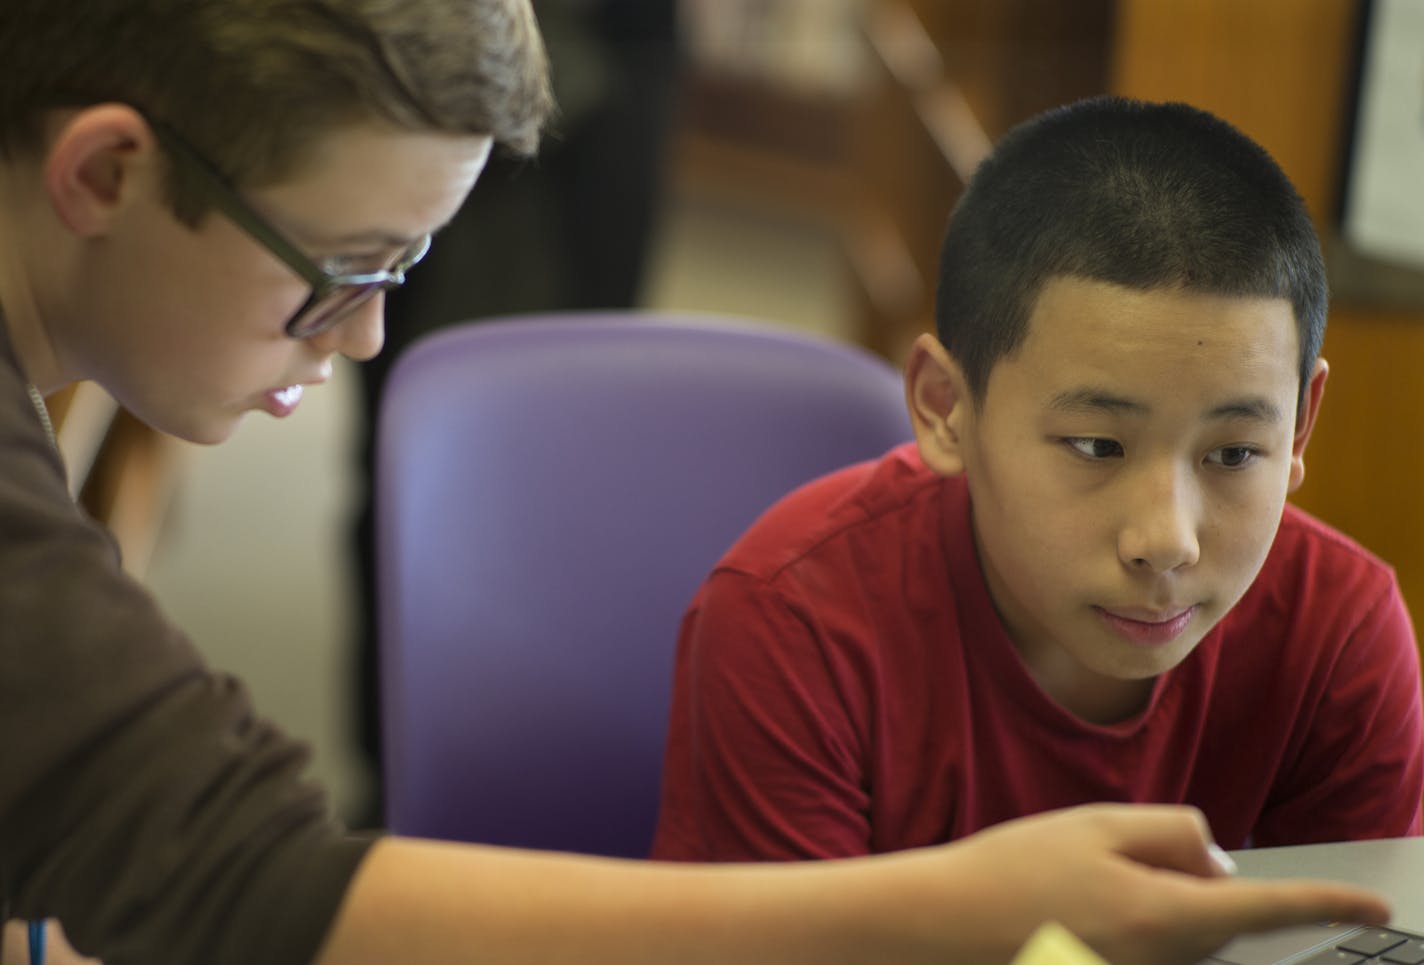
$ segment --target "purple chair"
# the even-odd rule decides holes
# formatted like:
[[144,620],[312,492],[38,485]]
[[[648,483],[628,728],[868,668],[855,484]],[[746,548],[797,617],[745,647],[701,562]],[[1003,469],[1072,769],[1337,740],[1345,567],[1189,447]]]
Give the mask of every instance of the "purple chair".
[[674,648],[681,616],[702,579],[743,529],[777,498],[821,473],[879,454],[911,436],[899,375],[888,363],[857,348],[744,321],[623,312],[508,318],[458,325],[422,339],[397,362],[390,377],[378,423],[376,517],[387,826],[401,834],[608,855],[646,856],[655,824]]

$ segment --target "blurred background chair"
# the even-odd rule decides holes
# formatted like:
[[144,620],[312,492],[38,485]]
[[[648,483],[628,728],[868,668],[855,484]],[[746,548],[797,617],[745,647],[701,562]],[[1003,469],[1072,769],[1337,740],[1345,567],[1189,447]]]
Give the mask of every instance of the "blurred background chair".
[[648,851],[656,815],[673,654],[679,621],[697,586],[731,542],[775,499],[821,473],[880,453],[911,436],[898,371],[862,349],[816,337],[725,318],[655,316],[623,312],[514,317],[455,326],[424,338],[398,361],[388,383],[377,427],[377,547],[386,825],[396,833],[610,855],[643,856]]
[[358,828],[379,825],[382,811],[380,718],[374,530],[375,425],[389,369],[402,350],[429,333],[462,320],[520,314],[597,310],[624,310],[640,303],[664,198],[668,141],[680,94],[683,55],[676,0],[539,0],[537,14],[548,52],[558,116],[533,160],[494,151],[473,189],[407,284],[386,294],[387,341],[383,353],[358,368],[361,411],[352,538],[356,561],[353,720],[367,782],[365,800],[348,814]]

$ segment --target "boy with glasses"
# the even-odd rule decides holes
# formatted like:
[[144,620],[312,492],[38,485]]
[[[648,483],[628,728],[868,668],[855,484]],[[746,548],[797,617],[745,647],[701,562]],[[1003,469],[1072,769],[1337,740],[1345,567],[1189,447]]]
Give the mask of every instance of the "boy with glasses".
[[366,360],[381,348],[381,290],[398,283],[471,188],[495,142],[528,153],[550,110],[542,52],[528,3],[507,0],[8,0],[0,11],[0,857],[0,918],[58,919],[76,949],[117,962],[325,963],[1003,961],[1044,918],[1057,918],[1119,963],[1191,961],[1236,932],[1328,917],[1381,921],[1388,912],[1374,896],[1343,886],[1221,880],[1200,817],[1188,809],[1082,809],[1003,826],[958,846],[830,867],[702,869],[345,834],[330,821],[319,792],[302,782],[303,750],[255,716],[239,684],[211,670],[119,566],[107,535],[73,506],[36,397],[77,379],[94,379],[149,425],[194,442],[218,443],[251,411],[290,415],[306,387],[326,380],[334,354]]
[[216,169],[166,124],[148,117],[149,126],[173,163],[186,170],[197,181],[209,200],[309,285],[312,292],[289,318],[284,328],[286,335],[294,339],[312,338],[328,329],[375,294],[404,284],[406,270],[421,260],[428,251],[432,240],[428,232],[402,247],[389,268],[354,273],[339,259],[328,259],[322,264],[313,261],[247,204]]

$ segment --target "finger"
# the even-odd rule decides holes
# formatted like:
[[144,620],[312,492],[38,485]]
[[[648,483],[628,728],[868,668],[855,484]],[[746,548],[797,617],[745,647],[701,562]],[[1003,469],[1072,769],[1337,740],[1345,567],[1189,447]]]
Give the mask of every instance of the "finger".
[[1235,861],[1228,853],[1213,842],[1207,844],[1209,856],[1224,875],[1235,875],[1239,869]]
[[1274,881],[1235,879],[1201,883],[1195,890],[1197,899],[1192,902],[1189,914],[1227,937],[1238,933],[1262,931],[1325,920],[1335,920],[1374,925],[1386,924],[1392,912],[1386,900],[1376,893],[1354,886],[1330,882],[1306,880]]

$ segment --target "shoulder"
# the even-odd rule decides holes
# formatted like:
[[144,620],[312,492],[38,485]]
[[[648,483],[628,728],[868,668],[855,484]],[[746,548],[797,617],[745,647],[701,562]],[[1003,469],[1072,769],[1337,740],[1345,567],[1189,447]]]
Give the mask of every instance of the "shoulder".
[[1373,621],[1408,626],[1403,602],[1392,567],[1347,535],[1293,506],[1288,506],[1269,554],[1254,583],[1226,620],[1227,628],[1285,640],[1315,639],[1331,650],[1342,645],[1363,624]]
[[4,325],[4,318],[0,315],[0,435],[7,442],[20,435],[31,435],[43,432],[24,377],[11,347]]
[[0,490],[4,495],[0,511],[13,502],[22,513],[34,513],[36,501],[49,504],[65,515],[74,515],[74,504],[70,497],[63,462],[42,421],[28,384],[12,351],[0,318],[0,445],[6,470],[0,481]]
[[1363,586],[1373,586],[1382,591],[1395,585],[1393,569],[1383,560],[1347,535],[1295,506],[1287,505],[1277,535],[1262,571],[1264,577],[1279,576],[1324,592],[1357,592]]
[[940,515],[938,495],[945,481],[923,465],[913,444],[904,444],[873,460],[848,466],[803,485],[772,505],[737,541],[718,564],[717,571],[733,571],[771,581],[785,571],[808,562],[900,542],[910,533],[937,533],[937,528],[921,528]]

